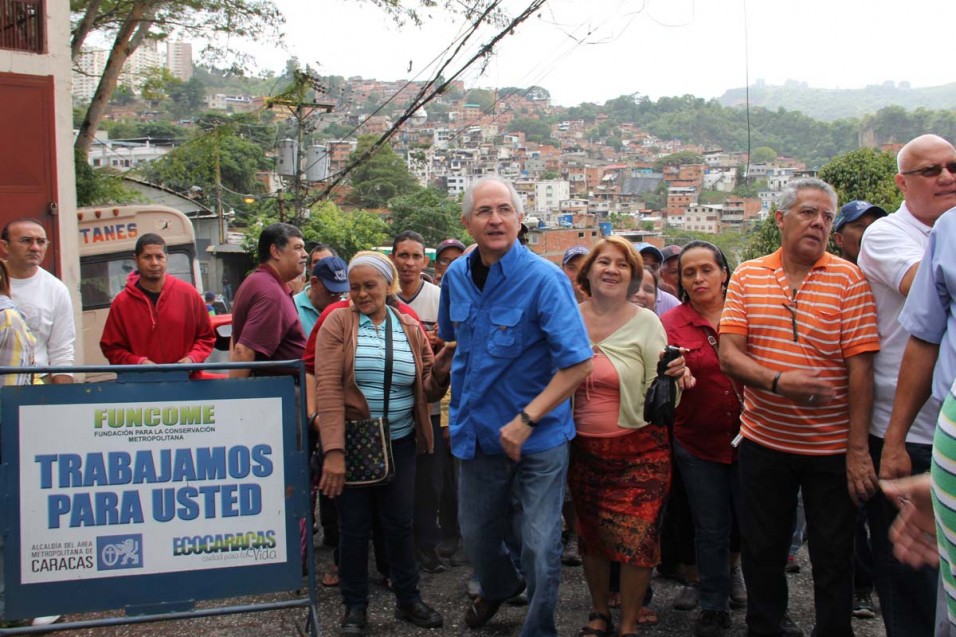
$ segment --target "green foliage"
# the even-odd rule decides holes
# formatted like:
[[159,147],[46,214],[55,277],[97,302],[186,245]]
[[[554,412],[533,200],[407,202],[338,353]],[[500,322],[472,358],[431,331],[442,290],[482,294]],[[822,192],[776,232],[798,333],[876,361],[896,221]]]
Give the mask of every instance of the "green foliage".
[[681,151],[663,157],[654,162],[654,170],[660,172],[665,166],[678,166],[690,164],[698,164],[704,162],[700,154],[689,151]]
[[128,105],[135,101],[136,97],[132,88],[126,84],[119,84],[111,96],[111,103],[113,103],[122,106]]
[[482,113],[492,113],[495,102],[495,92],[485,89],[472,89],[466,93],[465,102],[468,104],[474,104],[478,105]]
[[765,219],[757,222],[747,239],[741,255],[742,260],[748,260],[757,258],[772,253],[780,247],[781,243],[781,235],[772,210]]
[[668,185],[666,181],[661,181],[653,192],[646,193],[644,196],[644,202],[646,207],[652,210],[663,210],[666,206],[668,190]]
[[837,190],[840,204],[856,199],[864,200],[888,210],[895,210],[902,200],[902,195],[896,186],[894,179],[897,169],[895,155],[868,148],[864,148],[837,156],[821,169],[818,176]]
[[675,230],[668,230],[665,236],[665,243],[683,246],[693,240],[701,240],[709,242],[719,247],[727,259],[731,273],[741,261],[745,243],[745,235],[732,231],[726,231],[719,234],[711,234],[697,231]]
[[718,191],[708,190],[702,190],[699,194],[698,203],[704,205],[709,205],[722,204],[727,197],[727,193]]
[[[890,105],[897,105],[909,110],[923,107],[941,112],[951,109],[956,101],[956,83],[927,88],[914,88],[902,83],[896,84],[889,82],[877,85],[870,85],[860,89],[822,89],[810,88],[804,83],[789,81],[784,86],[769,86],[759,83],[751,86],[749,92],[750,106],[773,110],[783,107],[802,112],[811,117],[824,121],[832,121],[844,118],[861,117],[868,113],[874,113]],[[718,100],[726,106],[740,106],[746,102],[745,87],[726,91]],[[927,128],[922,131],[940,132],[933,128]],[[905,141],[915,135],[899,139]],[[953,137],[943,135],[949,140]]]
[[551,126],[548,120],[541,118],[521,117],[514,119],[508,128],[510,132],[520,132],[524,133],[527,141],[545,144],[551,143]]
[[348,260],[358,251],[370,249],[387,244],[389,236],[389,229],[386,223],[378,214],[365,210],[343,211],[328,200],[314,205],[310,217],[302,229],[307,242],[323,242],[332,245],[343,259]]
[[200,201],[211,208],[215,205],[216,191],[216,155],[218,151],[221,181],[224,187],[223,198],[227,205],[240,206],[241,196],[233,193],[255,193],[261,191],[261,184],[256,179],[256,171],[268,166],[261,148],[251,141],[239,137],[227,128],[221,128],[218,133],[199,133],[193,139],[159,159],[143,166],[140,171],[144,179],[179,192],[186,192],[197,186],[202,190]]
[[733,194],[740,197],[749,198],[755,198],[759,196],[759,192],[767,187],[767,180],[750,181],[748,184],[738,173],[737,186],[733,189]]
[[171,111],[175,118],[181,119],[198,112],[203,106],[205,94],[205,89],[200,79],[195,76],[185,82],[174,78],[167,84],[166,91],[172,103]]
[[588,102],[586,103],[582,103],[577,106],[571,107],[567,109],[566,114],[567,119],[576,120],[582,120],[586,122],[593,122],[601,110],[599,106],[593,103]]
[[406,230],[413,230],[419,232],[425,238],[427,245],[432,247],[448,238],[464,238],[464,230],[461,224],[461,204],[433,188],[425,188],[413,194],[395,198],[390,201],[391,221],[390,234],[394,236]]
[[[420,189],[416,180],[409,172],[406,164],[387,143],[380,147],[365,161],[354,169],[351,174],[352,191],[348,198],[349,203],[364,208],[385,208],[391,199],[413,193]],[[359,137],[356,149],[353,153],[353,157],[363,157],[376,141],[376,136],[364,135]]]
[[138,198],[136,191],[126,187],[119,176],[95,170],[90,166],[82,152],[74,150],[74,157],[77,206],[87,206],[111,204],[118,204],[135,202]]
[[767,164],[773,162],[778,156],[775,150],[766,146],[761,146],[753,150],[750,157],[750,164]]

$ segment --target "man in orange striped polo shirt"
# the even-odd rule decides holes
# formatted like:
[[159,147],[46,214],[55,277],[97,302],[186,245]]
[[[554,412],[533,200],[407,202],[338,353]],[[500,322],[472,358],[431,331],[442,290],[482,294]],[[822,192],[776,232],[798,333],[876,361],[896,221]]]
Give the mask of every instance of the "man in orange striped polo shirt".
[[873,397],[873,358],[879,347],[875,305],[868,283],[856,265],[825,252],[837,208],[837,195],[831,186],[817,179],[792,180],[783,193],[774,218],[781,232],[781,248],[770,255],[743,263],[735,272],[729,285],[720,327],[720,355],[722,370],[745,385],[739,453],[743,543],[743,568],[749,594],[747,617],[748,635],[783,635],[790,637],[804,634],[787,616],[788,589],[784,572],[795,514],[797,491],[803,490],[814,582],[816,621],[815,634],[830,637],[852,636],[851,620],[854,501],[864,501],[874,494],[878,485],[866,443]]

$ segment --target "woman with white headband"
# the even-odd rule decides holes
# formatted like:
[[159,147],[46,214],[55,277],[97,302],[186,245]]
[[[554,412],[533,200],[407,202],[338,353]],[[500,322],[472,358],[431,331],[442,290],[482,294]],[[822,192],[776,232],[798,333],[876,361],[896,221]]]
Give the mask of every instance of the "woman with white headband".
[[[339,502],[339,576],[345,611],[341,624],[341,635],[365,635],[367,624],[368,584],[368,545],[373,519],[377,518],[385,535],[390,577],[396,597],[395,617],[422,627],[442,627],[443,616],[423,602],[418,587],[419,578],[412,529],[416,453],[433,453],[433,441],[428,409],[429,402],[440,399],[447,389],[453,348],[445,347],[437,357],[432,353],[428,340],[418,321],[396,310],[397,274],[391,260],[378,252],[365,251],[357,253],[348,266],[350,305],[330,312],[319,330],[316,347],[316,406],[324,459],[319,489]],[[395,469],[394,479],[385,485],[345,487],[345,422],[387,418]],[[386,378],[386,353],[391,349],[390,380]]]

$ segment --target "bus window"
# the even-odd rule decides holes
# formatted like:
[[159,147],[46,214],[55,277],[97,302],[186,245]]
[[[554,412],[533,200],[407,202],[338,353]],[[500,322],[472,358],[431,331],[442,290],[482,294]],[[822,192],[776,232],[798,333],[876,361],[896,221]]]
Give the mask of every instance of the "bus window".
[[[128,275],[137,268],[134,259],[128,255],[115,254],[81,259],[81,294],[83,310],[108,308],[112,301],[125,287]],[[167,273],[195,286],[191,253],[171,250],[167,258]]]

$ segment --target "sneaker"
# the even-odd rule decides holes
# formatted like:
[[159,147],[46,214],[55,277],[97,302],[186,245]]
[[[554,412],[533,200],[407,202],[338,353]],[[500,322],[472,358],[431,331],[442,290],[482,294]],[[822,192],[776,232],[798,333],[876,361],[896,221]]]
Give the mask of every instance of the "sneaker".
[[731,627],[731,621],[729,612],[725,611],[707,610],[701,610],[696,620],[694,628],[694,635],[697,637],[719,637],[723,634],[725,630]]
[[440,573],[445,572],[447,568],[438,555],[434,547],[418,549],[416,553],[419,566],[421,570],[427,573]]
[[797,562],[795,556],[791,555],[788,555],[785,572],[789,574],[795,574],[800,573],[801,569],[800,565]]
[[570,534],[561,556],[561,563],[566,566],[581,566],[583,561],[578,550],[578,544],[576,535]]
[[45,616],[34,618],[31,623],[34,626],[45,626],[53,624],[59,620],[61,616],[59,615],[55,615],[51,616]]
[[730,580],[729,604],[731,609],[741,609],[747,607],[747,590],[743,578],[740,565],[731,567]]
[[443,626],[443,618],[440,613],[432,608],[422,601],[419,600],[413,603],[405,605],[398,605],[395,610],[394,616],[398,619],[412,623],[419,627],[428,628],[438,628]]
[[854,617],[862,619],[872,619],[876,616],[871,599],[871,593],[867,592],[859,592],[854,594],[854,600],[852,614]]
[[688,582],[681,588],[673,602],[672,607],[677,610],[682,610],[687,611],[695,609],[698,605],[699,601],[699,584],[696,582]]

